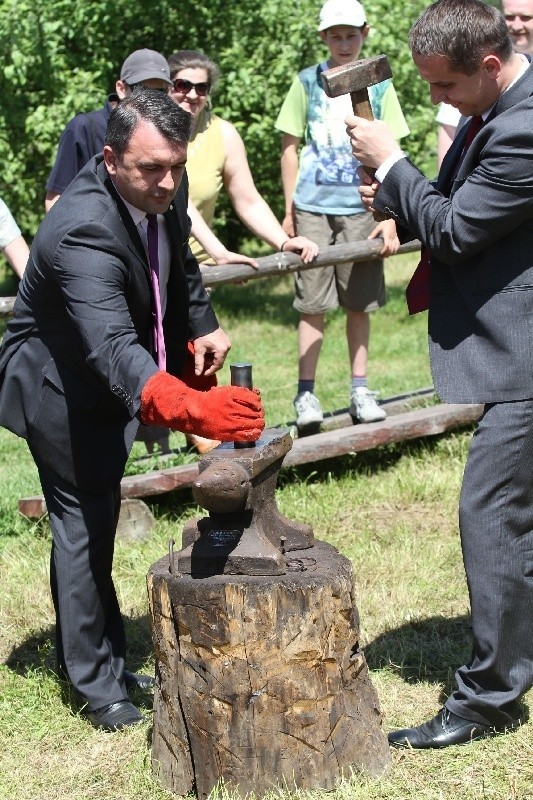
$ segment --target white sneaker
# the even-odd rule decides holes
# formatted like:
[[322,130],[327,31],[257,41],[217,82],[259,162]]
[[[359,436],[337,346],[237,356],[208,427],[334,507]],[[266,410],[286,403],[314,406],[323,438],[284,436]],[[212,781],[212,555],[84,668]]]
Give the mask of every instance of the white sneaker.
[[365,423],[384,420],[387,415],[384,409],[378,405],[375,399],[376,392],[371,391],[365,386],[355,388],[351,395],[351,400],[350,413],[353,419]]
[[300,429],[313,425],[318,426],[323,420],[323,413],[318,399],[312,392],[306,391],[297,395],[294,401],[294,405],[297,415],[296,425]]

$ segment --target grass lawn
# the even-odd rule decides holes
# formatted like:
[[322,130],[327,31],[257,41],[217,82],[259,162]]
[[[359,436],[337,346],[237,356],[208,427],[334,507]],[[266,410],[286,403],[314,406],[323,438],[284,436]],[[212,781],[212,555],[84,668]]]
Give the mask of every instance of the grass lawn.
[[[470,638],[467,594],[458,539],[456,514],[459,488],[471,431],[463,431],[283,471],[276,496],[282,512],[291,518],[312,524],[316,537],[331,542],[353,562],[365,652],[382,707],[385,729],[418,723],[433,715],[452,688],[454,669],[469,657]],[[48,586],[49,529],[46,521],[30,523],[18,515],[17,498],[39,492],[37,474],[24,442],[0,429],[0,554],[2,635],[0,641],[0,800],[160,800],[173,797],[161,788],[150,767],[150,723],[115,735],[94,730],[76,711],[54,674],[53,615]],[[523,800],[533,797],[533,726],[527,725],[514,734],[435,752],[395,751],[391,771],[377,780],[355,775],[332,792],[296,792],[300,800],[427,800]],[[269,425],[292,419],[296,377],[296,323],[290,278],[217,288],[212,295],[221,323],[235,342],[229,361],[252,361],[256,386],[261,388]],[[188,490],[154,498],[149,504],[158,522],[148,543],[116,544],[115,583],[127,625],[130,669],[154,671],[144,576],[150,565],[166,553],[170,537],[179,542],[184,521],[199,512]],[[424,315],[407,318],[402,293],[414,260],[413,255],[388,260],[389,304],[374,316],[369,375],[371,386],[386,396],[430,385]],[[343,314],[330,314],[316,387],[326,411],[347,406],[349,381]],[[0,287],[2,295],[13,293],[9,276]],[[134,697],[149,715],[149,698]],[[280,790],[271,796],[288,800],[291,794]],[[182,434],[173,434],[173,444],[183,444]],[[225,367],[221,382],[229,382],[229,367]]]

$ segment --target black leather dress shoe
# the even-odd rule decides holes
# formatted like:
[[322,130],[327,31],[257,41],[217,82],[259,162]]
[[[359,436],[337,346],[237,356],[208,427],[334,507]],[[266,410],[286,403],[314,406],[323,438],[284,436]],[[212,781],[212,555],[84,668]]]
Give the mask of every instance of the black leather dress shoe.
[[129,700],[122,700],[95,710],[86,712],[86,716],[93,726],[100,729],[111,731],[115,731],[120,730],[126,727],[139,724],[145,721],[145,719],[138,709]]
[[520,725],[520,720],[506,727],[497,728],[464,719],[454,714],[445,707],[432,719],[416,727],[394,731],[388,734],[389,744],[395,747],[409,747],[417,749],[438,748],[467,743],[480,738],[488,737],[514,729]]
[[146,675],[133,673],[127,670],[124,670],[124,680],[126,688],[130,691],[138,690],[139,691],[146,691],[154,688],[155,682],[153,677]]

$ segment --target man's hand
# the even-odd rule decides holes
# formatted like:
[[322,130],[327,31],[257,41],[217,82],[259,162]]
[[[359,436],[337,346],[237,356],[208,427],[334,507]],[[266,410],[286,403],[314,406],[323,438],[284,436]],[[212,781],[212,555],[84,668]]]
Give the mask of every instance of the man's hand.
[[375,197],[380,186],[380,182],[375,181],[365,170],[362,166],[358,168],[358,172],[361,182],[358,190],[360,194],[362,201],[366,211],[372,212],[375,210],[373,204]]
[[198,391],[207,391],[211,388],[216,387],[218,382],[216,374],[207,375],[203,374],[197,375],[195,371],[195,354],[193,342],[188,342],[187,351],[183,369],[179,379],[189,387]]
[[345,121],[352,148],[353,155],[366,167],[377,169],[385,162],[387,158],[397,152],[401,152],[401,149],[386,123],[378,120],[371,121],[355,116],[349,116]]
[[196,376],[203,375],[208,376],[213,374],[223,366],[226,357],[231,347],[231,343],[228,337],[220,327],[211,333],[200,337],[194,340],[194,350],[195,372]]

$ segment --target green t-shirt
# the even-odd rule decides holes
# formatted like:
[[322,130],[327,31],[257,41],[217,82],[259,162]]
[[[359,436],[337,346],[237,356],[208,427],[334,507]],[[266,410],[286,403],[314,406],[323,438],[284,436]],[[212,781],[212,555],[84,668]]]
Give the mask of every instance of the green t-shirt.
[[[330,99],[325,93],[320,82],[320,73],[328,67],[325,62],[302,70],[295,79],[285,99],[275,124],[276,129],[305,141],[300,154],[298,178],[294,196],[295,207],[302,210],[335,215],[347,215],[365,212],[357,189],[360,183],[357,171],[359,162],[353,157],[344,119],[353,113],[349,94]],[[369,87],[369,97],[375,119],[386,121],[397,139],[408,135],[409,131],[394,88],[390,79]]]

